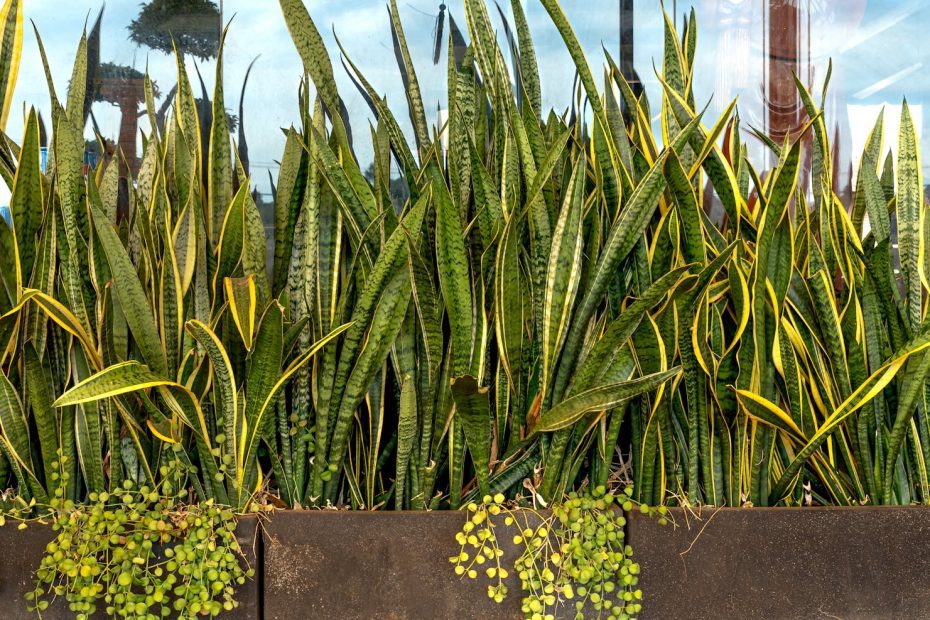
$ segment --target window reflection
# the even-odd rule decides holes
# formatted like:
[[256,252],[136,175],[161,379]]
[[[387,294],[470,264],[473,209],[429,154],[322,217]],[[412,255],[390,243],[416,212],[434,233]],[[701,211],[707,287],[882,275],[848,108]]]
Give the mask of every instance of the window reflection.
[[[128,168],[137,168],[141,151],[140,132],[150,132],[144,101],[143,76],[147,68],[153,80],[157,123],[165,122],[175,92],[176,68],[171,49],[171,34],[177,39],[197,97],[205,106],[213,91],[216,48],[224,22],[233,19],[225,52],[224,81],[230,126],[260,197],[268,202],[285,138],[280,129],[299,122],[296,92],[303,70],[276,3],[245,0],[155,0],[109,3],[103,11],[101,2],[36,0],[26,5],[26,17],[33,20],[43,37],[58,95],[66,93],[75,51],[85,22],[89,24],[88,106],[85,111],[88,166],[121,150]],[[921,136],[926,136],[923,108],[930,84],[924,61],[930,5],[920,0],[665,0],[664,5],[679,28],[685,12],[694,7],[700,24],[694,90],[699,106],[711,100],[708,118],[715,117],[736,97],[743,128],[756,128],[777,139],[796,133],[806,120],[792,80],[795,72],[819,99],[831,57],[834,68],[824,108],[831,133],[836,137],[837,192],[852,191],[858,153],[880,109],[886,109],[886,127],[894,127],[906,93]],[[384,0],[314,0],[307,5],[330,50],[340,90],[356,132],[355,147],[363,171],[373,160],[366,124],[375,120],[340,61],[336,40],[379,92],[386,96],[411,144],[414,140]],[[640,80],[650,100],[658,134],[661,90],[653,69],[662,62],[663,24],[661,4],[656,0],[561,0],[597,77],[604,63],[602,47],[611,53],[631,80]],[[447,111],[446,39],[453,25],[465,30],[464,10],[461,1],[403,0],[398,3],[408,45],[415,65],[429,124],[440,130]],[[520,0],[530,23],[541,73],[543,109],[564,113],[573,106],[575,71],[565,47],[542,5],[537,0]],[[22,103],[38,106],[44,120],[50,119],[49,98],[35,36],[27,27],[21,72],[32,79],[20,79],[7,132],[16,137],[23,130]],[[514,24],[509,0],[487,5],[503,49],[508,50],[507,26]],[[771,156],[760,142],[746,135],[753,161],[764,163]],[[895,150],[896,132],[887,130],[885,150]],[[924,165],[930,165],[930,140],[923,140]],[[243,83],[254,60],[254,73],[243,95]]]
[[[143,75],[147,68],[153,80],[158,123],[164,123],[176,91],[176,73],[171,40],[173,35],[192,78],[195,95],[204,104],[212,96],[216,50],[223,22],[232,19],[225,51],[224,82],[231,127],[243,126],[233,135],[245,143],[254,183],[268,198],[284,141],[281,129],[299,121],[296,94],[303,69],[276,4],[233,0],[152,0],[142,3],[103,3],[37,1],[27,6],[27,17],[35,22],[49,56],[56,92],[65,94],[77,44],[88,16],[92,17],[89,29],[89,106],[85,112],[89,157],[102,157],[95,133],[106,139],[105,154],[112,155],[119,146],[130,168],[137,169],[141,152],[140,132],[151,131],[144,109]],[[382,0],[315,0],[309,8],[330,49],[339,87],[354,125],[361,128],[374,117],[339,61],[337,38],[368,80],[387,98],[409,140],[413,141],[412,126],[405,113],[405,94],[392,43],[389,17]],[[429,123],[439,127],[446,109],[446,39],[453,23],[460,29],[466,28],[462,3],[410,0],[399,3],[406,39],[416,68]],[[522,0],[533,33],[542,74],[543,108],[564,112],[572,105],[573,64],[547,14],[538,1]],[[616,55],[619,44],[618,9],[614,1],[592,3],[585,0],[563,0],[563,5],[595,69],[603,64],[602,45]],[[18,102],[37,106],[44,119],[50,118],[49,96],[44,80],[21,80],[16,93]],[[41,76],[43,71],[34,34],[27,30],[22,65],[23,75]],[[508,49],[505,24],[513,25],[510,2],[500,2],[500,8],[488,5],[504,50]],[[366,131],[356,139],[357,155],[364,168],[373,159]],[[238,97],[249,64],[257,58],[255,72],[240,113]],[[14,113],[8,129],[13,136],[22,131],[23,118]],[[439,13],[444,14],[440,54],[435,58]]]

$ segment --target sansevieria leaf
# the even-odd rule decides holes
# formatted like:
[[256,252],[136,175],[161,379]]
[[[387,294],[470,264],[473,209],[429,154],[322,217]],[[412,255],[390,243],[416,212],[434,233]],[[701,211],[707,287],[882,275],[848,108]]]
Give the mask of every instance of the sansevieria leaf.
[[304,66],[305,71],[310,75],[330,116],[341,115],[341,101],[339,97],[331,63],[321,36],[303,3],[302,0],[280,0],[280,4],[287,26]]
[[248,351],[252,349],[252,341],[255,328],[256,310],[257,302],[255,280],[254,275],[243,278],[224,278],[224,288],[231,315],[245,347]]
[[56,407],[64,407],[91,402],[132,392],[162,385],[171,385],[173,382],[155,373],[142,363],[135,361],[128,361],[110,366],[80,382],[63,394],[52,405]]
[[116,232],[104,213],[96,207],[92,206],[93,219],[98,238],[105,252],[113,280],[113,289],[134,338],[145,361],[154,372],[164,375],[166,371],[166,360],[152,310],[134,267]]
[[18,71],[21,57],[23,33],[23,13],[20,0],[6,0],[2,10],[0,10],[0,21],[3,27],[2,38],[0,38],[0,97],[2,97],[2,109],[0,109],[0,130],[5,130],[8,116],[18,75]]
[[537,425],[533,427],[532,432],[537,433],[567,428],[588,413],[610,409],[637,396],[653,391],[680,372],[680,368],[676,367],[669,370],[655,373],[627,381],[608,384],[588,389],[557,404],[541,416]]
[[490,472],[489,467],[491,434],[491,415],[489,399],[489,388],[481,387],[475,377],[468,375],[452,379],[451,387],[452,394],[456,407],[456,411],[465,432],[465,438],[470,452],[475,463],[479,484],[482,494],[487,494]]
[[908,104],[905,100],[902,106],[898,143],[898,157],[896,174],[898,239],[901,270],[904,278],[907,313],[911,328],[915,329],[921,322],[922,290],[920,275],[922,267],[919,263],[921,252],[921,226],[926,224],[926,219],[922,212],[924,208],[924,191],[921,179],[922,171],[916,131]]
[[411,375],[406,375],[401,390],[398,427],[395,492],[395,508],[400,509],[404,508],[405,490],[410,460],[410,455],[416,438],[417,428],[416,387]]
[[213,369],[213,402],[216,412],[217,425],[223,429],[225,452],[236,464],[242,462],[237,452],[239,433],[244,432],[242,414],[233,368],[227,351],[217,334],[208,326],[197,320],[191,320],[186,325],[187,330],[206,352]]
[[[20,152],[19,163],[17,167],[10,200],[10,209],[15,231],[22,276],[27,282],[33,270],[34,259],[38,242],[37,235],[40,227],[45,201],[40,165],[40,141],[38,117],[33,107],[28,113]],[[0,128],[3,122],[0,118]]]
[[575,164],[558,220],[552,235],[552,248],[549,256],[544,298],[543,331],[543,356],[542,377],[543,391],[545,395],[553,375],[559,352],[568,330],[571,313],[581,275],[581,260],[583,247],[584,175],[585,159],[579,156]]
[[228,27],[223,30],[217,49],[215,89],[212,104],[212,125],[210,129],[210,141],[208,155],[208,202],[212,218],[212,230],[219,230],[225,218],[225,212],[233,196],[232,161],[229,130],[223,93],[223,49]]
[[436,207],[436,257],[440,288],[448,315],[452,332],[455,375],[465,375],[471,371],[472,359],[472,339],[474,328],[472,317],[472,297],[470,273],[463,236],[463,230],[459,215],[455,208],[445,182],[435,169],[431,167],[432,188]]

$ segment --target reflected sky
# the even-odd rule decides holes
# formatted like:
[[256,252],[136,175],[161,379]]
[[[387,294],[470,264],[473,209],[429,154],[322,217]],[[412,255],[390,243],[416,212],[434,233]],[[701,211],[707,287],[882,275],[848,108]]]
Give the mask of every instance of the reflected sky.
[[[926,34],[930,21],[930,4],[922,0],[780,0],[796,4],[802,12],[804,79],[819,91],[829,57],[835,59],[827,116],[844,137],[844,151],[858,141],[849,135],[862,131],[861,115],[849,115],[849,105],[872,106],[886,102],[898,104],[905,93],[912,104],[930,103]],[[222,7],[224,21],[234,17],[227,41],[225,75],[227,107],[237,115],[239,92],[248,63],[258,56],[246,96],[244,119],[254,183],[263,192],[269,192],[268,169],[273,175],[285,140],[280,129],[297,121],[296,91],[303,70],[275,0],[225,0]],[[694,3],[700,25],[695,93],[700,104],[716,93],[711,110],[722,110],[732,97],[739,97],[742,117],[760,124],[764,119],[765,0],[698,0]],[[335,50],[334,29],[354,61],[378,90],[385,94],[404,130],[412,140],[402,84],[393,53],[387,10],[382,0],[310,0],[305,2],[331,50]],[[64,97],[76,47],[85,22],[93,22],[102,4],[83,0],[30,0],[25,3],[25,18],[34,20],[46,46],[58,95]],[[432,63],[435,25],[440,3],[429,0],[400,0],[398,4],[419,79],[429,122],[436,123],[437,111],[446,107],[445,50],[438,66]],[[164,53],[138,46],[129,39],[126,27],[139,13],[139,0],[109,0],[103,18],[101,60],[149,71],[164,95],[175,84],[174,60]],[[558,34],[538,0],[523,0],[542,72],[544,106],[562,112],[570,105],[574,68]],[[619,54],[619,0],[561,0],[584,47],[597,78],[603,65],[602,44],[615,56]],[[635,0],[635,66],[657,111],[659,86],[653,72],[653,62],[661,64],[662,20],[659,0]],[[27,22],[20,76],[7,131],[16,138],[22,133],[24,101],[37,106],[49,119],[49,100],[34,35]],[[356,149],[363,168],[371,157],[365,127],[372,115],[341,67],[337,54],[331,52],[340,91],[357,126]],[[92,108],[103,134],[114,139],[119,133],[120,108],[99,102]],[[215,63],[197,61],[207,87],[212,91]],[[462,29],[466,26],[461,2],[450,0],[448,10]],[[665,7],[681,15],[692,3],[666,0]],[[501,20],[494,3],[489,3],[492,20],[502,34]],[[510,1],[502,0],[503,14],[510,20]],[[147,120],[142,116],[139,127],[148,132]],[[194,81],[194,60],[187,60]]]

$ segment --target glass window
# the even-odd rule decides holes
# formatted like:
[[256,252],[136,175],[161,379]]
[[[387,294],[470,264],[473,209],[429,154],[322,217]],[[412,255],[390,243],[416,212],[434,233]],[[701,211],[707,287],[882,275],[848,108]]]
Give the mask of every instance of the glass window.
[[[224,77],[226,106],[235,124],[242,122],[246,144],[253,185],[270,198],[270,175],[274,177],[285,140],[281,128],[297,122],[297,89],[304,71],[276,2],[257,3],[244,0],[150,0],[141,4],[130,2],[103,4],[81,0],[70,2],[35,1],[26,5],[26,18],[33,21],[44,42],[57,94],[65,96],[77,47],[85,22],[90,36],[90,64],[97,86],[86,129],[89,146],[93,150],[94,131],[121,147],[131,161],[140,154],[139,130],[150,131],[142,97],[142,76],[147,68],[156,86],[156,105],[163,114],[169,111],[176,81],[176,65],[170,50],[170,32],[180,40],[196,96],[212,98],[215,75],[215,50],[222,23],[232,20],[225,48]],[[409,139],[413,140],[412,126],[406,114],[405,91],[395,56],[389,17],[383,0],[316,0],[308,7],[329,48],[341,94],[356,128],[375,119],[341,63],[336,37],[368,80],[388,99]],[[413,0],[398,3],[403,27],[416,70],[429,123],[440,127],[446,107],[446,43],[452,19],[460,30],[466,30],[462,3]],[[570,106],[574,68],[557,32],[540,4],[532,0],[521,0],[534,36],[542,73],[544,107],[564,111]],[[602,43],[616,55],[619,31],[615,2],[591,3],[584,0],[566,0],[563,4],[595,68],[603,64]],[[35,34],[27,27],[14,111],[26,105],[36,106],[46,121],[50,118],[49,96],[41,62]],[[504,20],[513,25],[509,1],[488,7],[505,49],[507,44]],[[362,168],[373,159],[368,134],[356,137],[355,145]],[[18,138],[23,128],[23,114],[12,113],[7,131]],[[443,13],[443,39],[436,63],[434,59],[439,13]],[[240,96],[246,72],[254,60],[254,67],[239,111]]]
[[[177,80],[176,62],[171,51],[171,32],[178,38],[196,97],[212,99],[216,67],[215,56],[222,23],[234,16],[225,51],[224,78],[226,107],[236,136],[243,121],[253,182],[263,194],[271,195],[267,171],[275,175],[284,140],[280,127],[289,125],[296,117],[296,90],[302,69],[277,6],[234,0],[172,2],[168,0],[151,0],[143,3],[123,2],[103,4],[96,2],[27,2],[24,16],[33,20],[45,46],[58,97],[65,97],[78,44],[86,20],[89,38],[89,68],[94,94],[85,134],[92,148],[95,131],[121,148],[131,162],[142,153],[139,131],[150,131],[143,100],[143,75],[147,68],[154,83],[159,117],[168,114]],[[19,79],[8,131],[17,138],[24,124],[18,103],[37,107],[46,123],[50,117],[49,97],[35,35],[27,27]],[[254,66],[240,115],[240,96],[245,74],[254,59]]]
[[[717,115],[733,99],[737,97],[741,121],[779,139],[787,132],[796,133],[807,121],[792,78],[795,73],[819,100],[832,58],[832,72],[823,111],[837,149],[837,191],[842,197],[851,193],[859,155],[880,111],[885,109],[885,151],[895,150],[902,101],[906,95],[920,137],[926,136],[928,119],[923,109],[930,94],[930,80],[924,67],[927,47],[925,32],[930,22],[930,5],[920,0],[699,0],[693,4],[699,23],[698,47],[694,89],[698,106],[712,99],[708,114]],[[658,101],[661,91],[652,66],[662,66],[662,15],[655,0],[635,0],[630,12],[634,27],[634,66],[651,100]],[[681,26],[681,16],[692,4],[680,1],[664,4]],[[750,141],[753,162],[769,156],[759,141]],[[930,165],[930,140],[922,140],[924,175]]]
[[[801,128],[806,118],[794,87],[793,72],[819,97],[832,58],[833,70],[825,106],[826,117],[837,144],[837,192],[850,191],[860,149],[880,110],[885,109],[887,151],[896,149],[896,123],[906,94],[921,136],[927,135],[924,105],[930,93],[930,77],[924,65],[930,6],[921,0],[699,0],[667,0],[664,4],[679,30],[686,11],[697,11],[699,30],[694,90],[699,107],[710,100],[708,118],[715,117],[736,97],[744,128],[753,127],[778,139]],[[158,110],[166,114],[177,79],[168,33],[178,35],[197,96],[212,97],[215,68],[215,50],[222,23],[232,20],[225,53],[224,78],[227,108],[239,141],[245,139],[253,185],[268,199],[284,142],[281,128],[297,122],[297,88],[304,71],[276,2],[237,0],[156,0],[110,3],[38,0],[26,4],[25,15],[41,32],[59,97],[66,92],[77,45],[85,22],[90,33],[90,64],[95,86],[86,129],[90,159],[94,158],[94,131],[121,147],[131,162],[141,146],[139,131],[150,131],[142,102],[142,74],[147,68],[156,84]],[[339,59],[336,36],[368,80],[387,98],[412,143],[413,136],[384,0],[314,0],[308,7],[329,48],[341,92],[356,130],[355,148],[363,170],[372,157],[368,134],[359,130],[374,118]],[[597,78],[604,64],[603,48],[611,53],[631,79],[640,81],[651,101],[656,132],[661,89],[654,70],[662,68],[663,12],[658,0],[562,0],[562,5],[580,39]],[[446,108],[446,41],[452,22],[465,31],[463,3],[428,0],[403,0],[399,6],[407,41],[415,65],[429,124],[441,127]],[[572,106],[575,69],[543,6],[534,0],[520,0],[531,28],[540,67],[544,108],[564,112]],[[17,139],[23,127],[22,105],[35,105],[48,122],[50,105],[35,34],[27,27],[16,98],[7,131]],[[507,27],[513,24],[510,1],[487,4],[503,48],[507,49]],[[759,141],[749,140],[754,162],[769,156]],[[923,140],[924,167],[930,166],[930,140]],[[253,71],[239,107],[244,79],[253,61]],[[440,13],[443,35],[435,63]]]

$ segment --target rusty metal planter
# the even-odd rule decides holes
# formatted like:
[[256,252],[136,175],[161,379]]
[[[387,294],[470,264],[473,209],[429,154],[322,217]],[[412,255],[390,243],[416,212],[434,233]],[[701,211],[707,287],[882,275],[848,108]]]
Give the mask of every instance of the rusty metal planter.
[[460,512],[355,512],[308,511],[275,513],[264,527],[264,617],[269,620],[294,618],[369,619],[521,618],[519,582],[512,575],[508,580],[509,595],[503,603],[495,604],[486,594],[487,580],[469,580],[456,577],[447,558],[458,551],[454,536],[461,529],[465,516]]
[[[641,586],[645,596],[642,618],[848,618],[930,618],[930,508],[781,508],[670,510],[675,525],[662,526],[636,512],[628,519],[627,536],[642,567]],[[253,517],[239,522],[239,539],[257,574],[238,594],[241,606],[230,618],[418,619],[423,618],[520,619],[520,588],[511,570],[508,599],[497,605],[486,596],[487,581],[460,579],[454,575],[447,558],[457,550],[454,538],[465,516],[458,512],[388,512],[280,511],[259,525]],[[47,526],[32,525],[22,532],[9,525],[0,530],[0,599],[4,602],[2,618],[30,618],[23,595],[33,587],[31,574],[53,534]],[[46,618],[72,618],[65,604],[56,604],[42,616]],[[508,558],[515,558],[515,549],[506,549]]]
[[[38,617],[36,613],[27,611],[28,605],[24,595],[34,589],[34,572],[45,553],[46,545],[56,536],[50,525],[34,523],[20,531],[13,520],[8,520],[6,525],[0,528],[0,609],[0,618],[13,620],[26,619],[33,620]],[[249,516],[239,519],[236,534],[248,563],[256,569],[256,578],[248,581],[237,589],[238,608],[234,616],[242,618],[259,618],[261,613],[259,577],[261,570],[261,540],[256,517]],[[57,598],[41,616],[45,620],[70,619],[74,617],[64,598]],[[105,618],[105,614],[98,612],[95,617]]]
[[[675,525],[662,526],[637,512],[629,517],[627,536],[642,567],[641,584],[644,593],[643,618],[785,619],[804,618],[930,618],[930,509],[915,507],[861,507],[857,508],[806,508],[704,509],[696,514],[671,510]],[[422,618],[518,618],[521,593],[517,582],[509,582],[510,594],[503,604],[494,604],[485,594],[486,581],[459,580],[446,559],[456,551],[453,539],[463,520],[461,513],[351,513],[347,512],[277,512],[265,526],[263,612],[269,620],[296,618],[354,619],[359,618],[417,619]]]
[[628,538],[643,569],[640,582],[644,595],[642,618],[755,618],[778,619],[823,618],[864,619],[887,618],[930,618],[930,509],[921,507],[799,508],[703,509],[698,513],[671,510],[676,527],[662,527],[650,519],[634,513],[628,524]]

